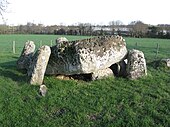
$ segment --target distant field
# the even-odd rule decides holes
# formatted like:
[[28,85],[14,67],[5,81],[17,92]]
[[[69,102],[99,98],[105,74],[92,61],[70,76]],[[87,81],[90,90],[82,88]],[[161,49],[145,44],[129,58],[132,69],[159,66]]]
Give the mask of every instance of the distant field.
[[[155,59],[156,54],[157,50],[157,46],[159,46],[158,52],[157,59],[162,58],[169,58],[170,56],[170,39],[160,39],[144,38],[126,38],[127,45],[128,49],[132,49],[133,48],[138,49],[144,52],[146,59],[150,61],[154,59]],[[136,45],[137,43],[137,47]]]
[[[162,67],[157,68],[149,62],[155,59],[157,43],[159,46],[159,51],[158,58],[170,58],[170,40],[139,38],[126,38],[127,45],[128,49],[136,48],[143,51],[147,60],[148,76],[142,78],[134,81],[124,78],[112,77],[100,80],[89,82],[69,80],[67,81],[60,80],[53,76],[45,76],[44,82],[48,88],[48,92],[46,97],[41,97],[38,92],[40,86],[33,86],[27,83],[28,79],[25,73],[16,68],[16,62],[24,45],[27,40],[32,40],[36,43],[37,49],[40,45],[40,41],[44,44],[51,45],[51,39],[54,45],[55,39],[60,36],[52,35],[0,35],[0,112],[0,127],[78,127],[154,127],[170,127],[170,69]],[[65,36],[70,40],[82,39],[83,38],[88,38],[84,36]],[[12,41],[16,41],[16,54],[12,54]]]
[[[37,49],[40,45],[40,44],[44,45],[45,44],[50,46],[51,44],[51,40],[54,46],[56,38],[61,37],[60,35],[0,35],[0,53],[11,53],[12,51],[12,42],[15,41],[16,43],[16,52],[17,54],[21,52],[24,45],[26,41],[34,41],[36,45]],[[70,40],[73,40],[87,38],[87,36],[68,36],[66,37]]]
[[[39,45],[43,45],[45,44],[50,46],[52,41],[53,46],[55,43],[55,39],[62,36],[58,35],[0,35],[0,54],[8,54],[12,53],[12,42],[15,41],[16,45],[16,54],[20,54],[24,45],[27,40],[31,40],[35,42],[37,48],[41,46]],[[127,47],[130,49],[135,48],[141,50],[145,53],[147,59],[151,60],[155,58],[157,49],[157,44],[159,44],[159,52],[158,57],[161,58],[165,58],[169,56],[170,56],[170,40],[166,39],[158,39],[140,38],[124,38],[126,39]],[[87,36],[65,36],[70,40],[75,40],[80,39],[87,38]]]

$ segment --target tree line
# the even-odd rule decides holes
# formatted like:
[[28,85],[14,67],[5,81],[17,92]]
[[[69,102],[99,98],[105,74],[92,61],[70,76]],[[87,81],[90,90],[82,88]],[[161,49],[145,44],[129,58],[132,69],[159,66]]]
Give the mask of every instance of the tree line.
[[[37,24],[29,22],[25,25],[12,26],[3,24],[1,25],[0,26],[0,34],[48,34],[67,35],[86,35],[90,36],[109,35],[118,35],[134,37],[138,37],[138,38],[142,37],[161,38],[166,38],[170,39],[170,25],[168,24],[150,25],[146,24],[141,21],[133,21],[129,24],[127,25],[123,25],[123,22],[119,20],[115,20],[117,21],[113,21],[109,22],[109,25],[93,25],[89,23],[79,23],[76,25],[71,25],[67,26],[61,25],[57,25],[45,26],[42,24]],[[8,0],[0,0],[0,15],[2,19],[4,21],[3,14],[7,8],[8,4],[9,4]]]
[[160,38],[166,38],[170,39],[170,25],[167,24],[151,25],[146,24],[141,21],[132,21],[130,24],[126,25],[122,25],[124,24],[120,21],[118,20],[116,21],[112,21],[107,25],[93,25],[89,23],[81,23],[74,25],[67,25],[69,26],[63,25],[57,25],[45,26],[42,24],[37,24],[29,22],[25,25],[12,26],[8,25],[0,25],[0,34],[46,34],[65,35],[84,35],[91,36],[110,35],[119,35],[132,37],[143,38],[141,37]]

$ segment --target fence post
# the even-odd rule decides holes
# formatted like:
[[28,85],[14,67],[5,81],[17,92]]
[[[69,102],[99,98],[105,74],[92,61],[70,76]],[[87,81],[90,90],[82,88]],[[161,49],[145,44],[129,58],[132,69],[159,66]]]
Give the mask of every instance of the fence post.
[[159,44],[157,42],[156,54],[156,59],[158,57],[159,49]]
[[135,44],[136,50],[138,46],[138,45],[137,41]]
[[15,47],[15,41],[13,41],[13,47],[12,45],[13,54],[17,53],[16,52]]

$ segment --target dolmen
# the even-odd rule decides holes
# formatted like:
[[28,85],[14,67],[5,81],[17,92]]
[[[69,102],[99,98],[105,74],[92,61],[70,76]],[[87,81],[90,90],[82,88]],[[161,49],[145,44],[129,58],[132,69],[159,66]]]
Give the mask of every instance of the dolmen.
[[[118,36],[112,35],[114,36],[102,36],[85,39],[72,41],[69,41],[65,38],[58,38],[55,45],[51,47],[45,45],[41,47],[33,54],[35,48],[31,42],[27,42],[24,47],[20,57],[17,62],[17,67],[20,69],[26,69],[29,79],[30,84],[35,84],[42,85],[43,83],[44,75],[65,75],[65,76],[90,75],[90,80],[94,80],[101,79],[107,77],[117,75],[115,76],[120,76],[127,77],[131,79],[136,79],[141,77],[147,75],[146,63],[143,52],[136,50],[127,50],[125,39],[123,37],[116,35]],[[31,53],[24,53],[29,51]],[[29,49],[32,47],[32,50]],[[29,62],[22,62],[27,61]]]

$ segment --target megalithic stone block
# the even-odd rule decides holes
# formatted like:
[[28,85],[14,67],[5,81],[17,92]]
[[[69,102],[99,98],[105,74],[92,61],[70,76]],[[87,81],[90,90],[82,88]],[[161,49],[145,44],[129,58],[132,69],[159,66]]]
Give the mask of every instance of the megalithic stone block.
[[125,58],[127,54],[126,41],[120,36],[102,36],[100,37],[96,37],[82,40],[61,42],[63,43],[59,43],[51,48],[51,54],[49,62],[47,67],[46,74],[52,74],[50,75],[57,74],[69,75],[76,74],[87,74],[95,72],[99,71],[97,70],[102,70],[110,67],[112,64],[117,63]]
[[127,77],[131,79],[135,79],[139,78],[143,76],[146,76],[147,74],[146,59],[145,61],[144,53],[141,51],[133,49],[134,50],[130,50],[128,54],[127,61],[128,59],[127,66]]
[[30,68],[28,72],[28,74],[30,78],[30,84],[36,84],[41,85],[43,82],[44,76],[46,69],[49,59],[51,52],[51,51],[50,47],[45,45],[46,46],[43,46],[40,48],[39,49],[35,54],[33,58],[33,60],[31,64]]
[[29,41],[27,42],[26,42],[19,58],[17,61],[17,68],[20,69],[27,69],[28,71],[29,67],[30,63],[31,63],[32,59],[35,49],[35,45],[33,41]]

